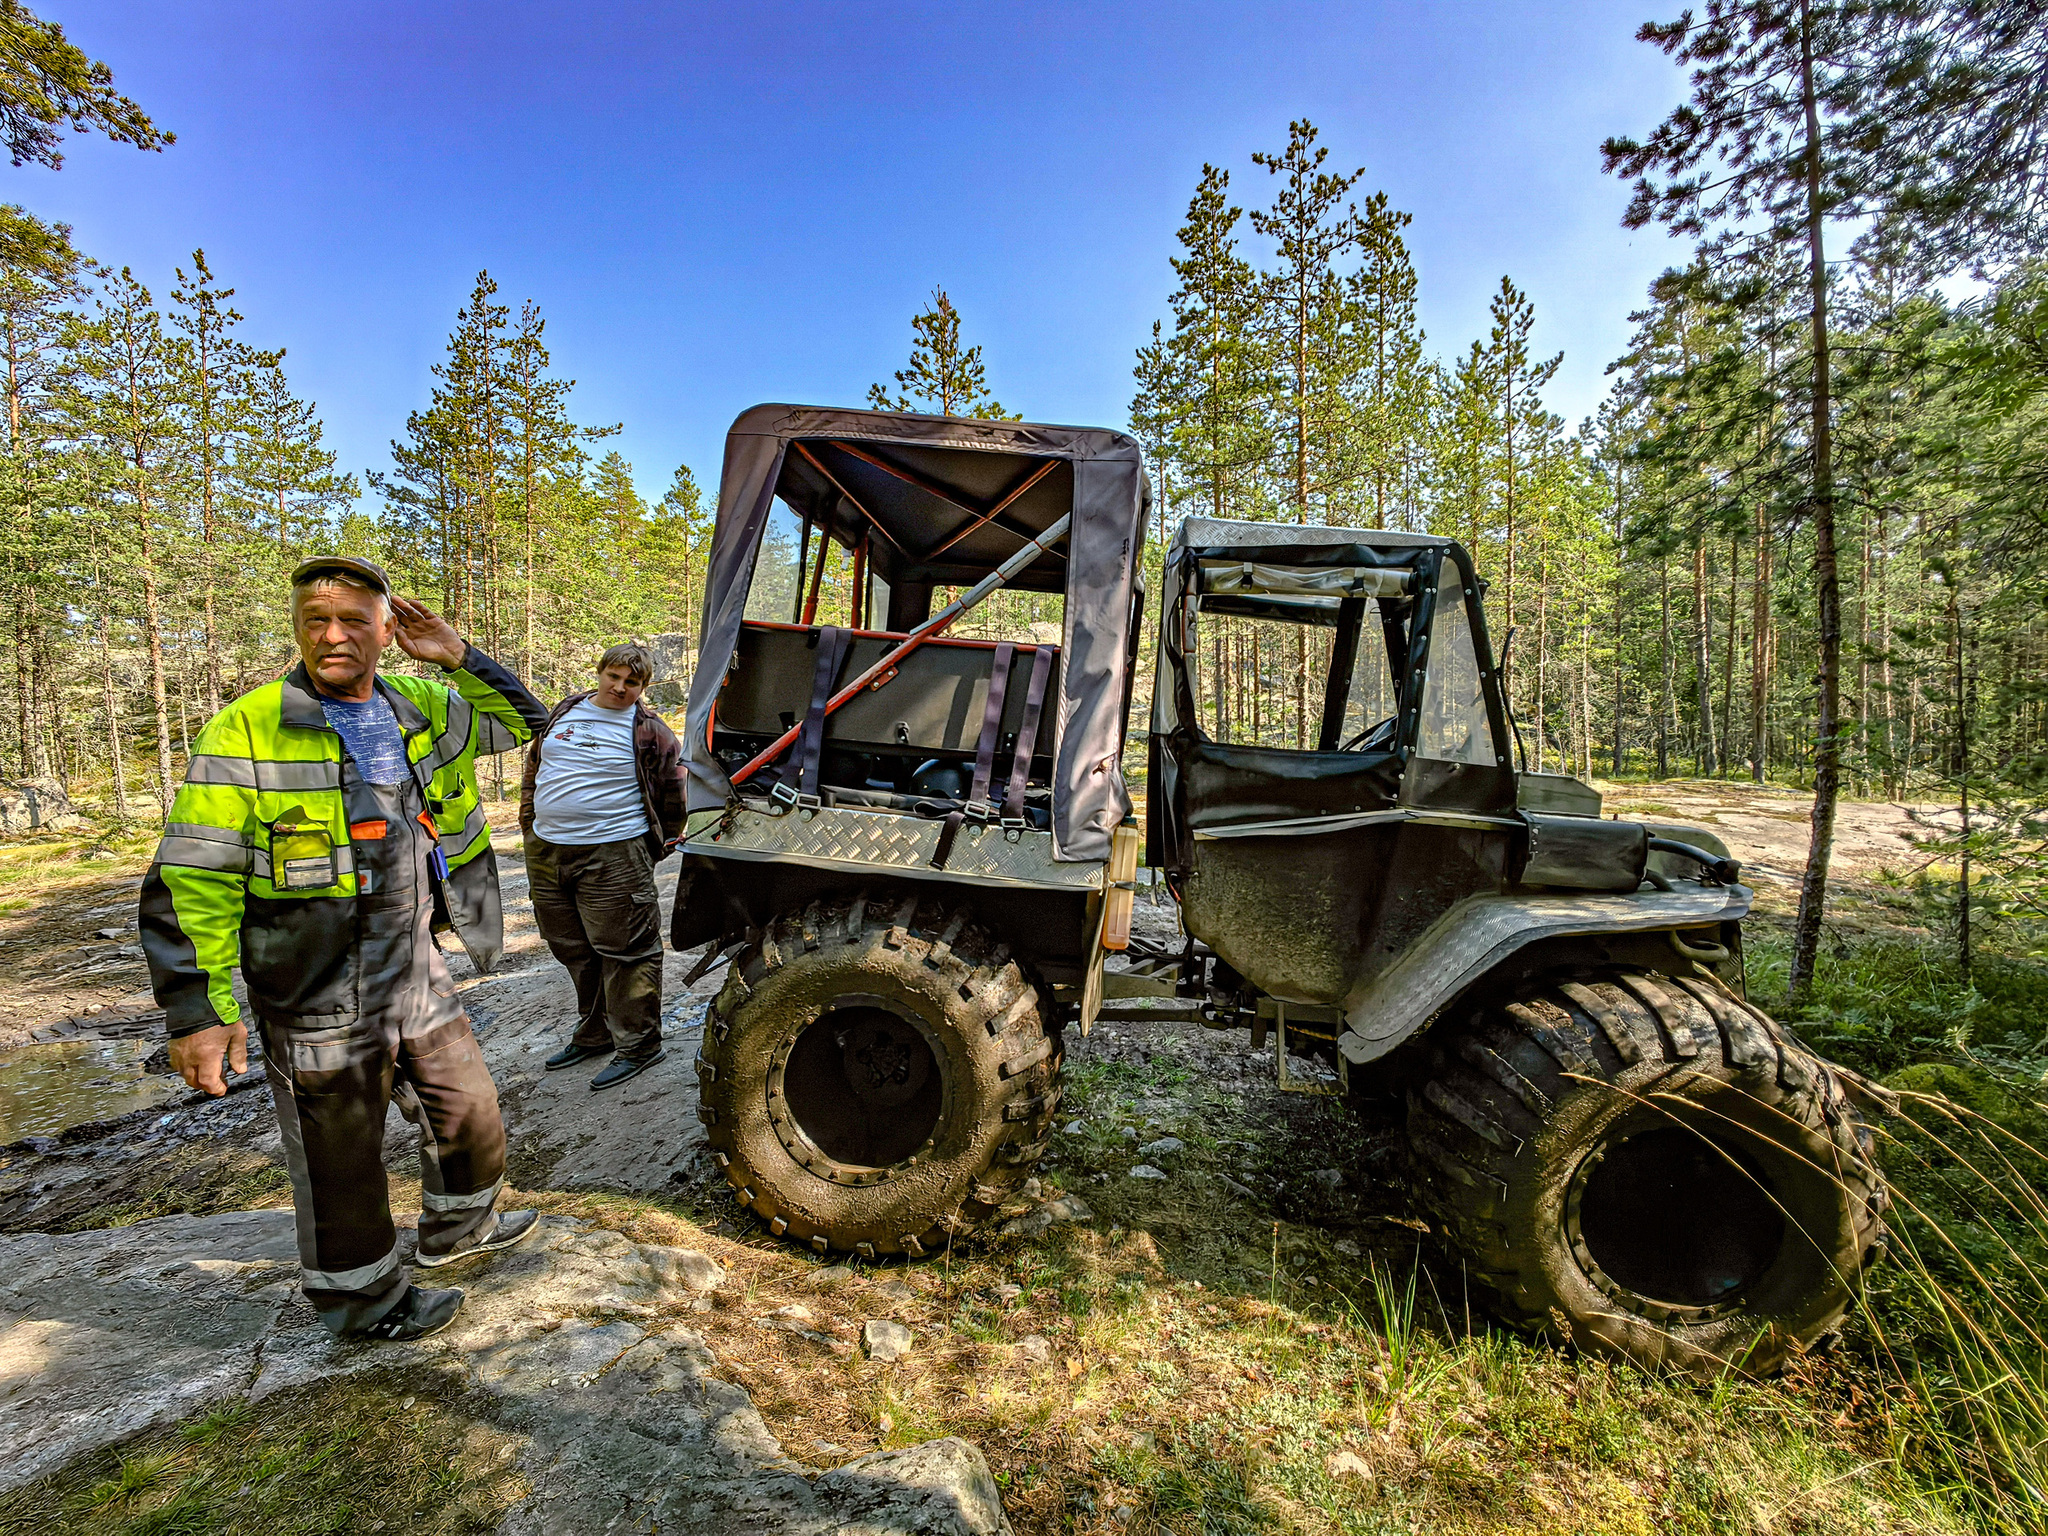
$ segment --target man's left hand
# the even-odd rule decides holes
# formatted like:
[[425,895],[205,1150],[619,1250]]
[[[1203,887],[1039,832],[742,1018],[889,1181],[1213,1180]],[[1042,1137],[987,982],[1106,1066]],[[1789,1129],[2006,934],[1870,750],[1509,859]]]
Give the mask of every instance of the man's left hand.
[[445,619],[415,600],[392,595],[391,603],[397,627],[395,637],[397,644],[412,658],[452,669],[460,667],[466,654],[466,643],[454,627]]

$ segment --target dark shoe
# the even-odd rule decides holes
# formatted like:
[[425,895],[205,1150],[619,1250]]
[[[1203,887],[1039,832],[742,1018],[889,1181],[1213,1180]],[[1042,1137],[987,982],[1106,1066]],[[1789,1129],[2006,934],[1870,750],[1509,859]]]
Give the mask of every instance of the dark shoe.
[[544,1065],[546,1070],[555,1070],[571,1066],[585,1060],[611,1054],[615,1048],[610,1044],[597,1047],[585,1047],[573,1041],[546,1059]]
[[433,1268],[481,1254],[511,1247],[527,1237],[537,1226],[538,1213],[532,1209],[499,1214],[489,1234],[481,1239],[471,1236],[460,1241],[453,1250],[445,1254],[430,1254],[424,1251],[416,1252],[414,1262],[422,1267]]
[[407,1342],[423,1338],[444,1328],[453,1321],[464,1298],[462,1289],[430,1290],[412,1285],[397,1304],[383,1317],[362,1332],[361,1337],[380,1342]]
[[619,1058],[593,1077],[589,1086],[594,1090],[603,1089],[626,1081],[665,1059],[666,1049],[659,1049],[652,1056],[640,1059]]

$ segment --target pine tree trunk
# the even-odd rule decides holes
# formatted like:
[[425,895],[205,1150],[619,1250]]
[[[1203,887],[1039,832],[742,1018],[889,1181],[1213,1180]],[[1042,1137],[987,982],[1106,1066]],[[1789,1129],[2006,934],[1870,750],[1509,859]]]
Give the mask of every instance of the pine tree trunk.
[[1676,720],[1675,664],[1673,652],[1672,625],[1668,555],[1660,555],[1661,693],[1659,718],[1656,743],[1657,775],[1660,780],[1670,778],[1669,755],[1670,737],[1675,734]]
[[1837,560],[1832,452],[1832,409],[1827,298],[1828,274],[1824,255],[1819,126],[1813,72],[1811,18],[1808,0],[1798,0],[1801,23],[1801,85],[1805,117],[1806,203],[1813,359],[1810,438],[1813,467],[1813,516],[1818,655],[1818,707],[1815,725],[1814,788],[1810,846],[1795,929],[1789,988],[1793,1003],[1801,1002],[1813,979],[1820,940],[1840,785],[1840,681],[1841,603]]
[[111,654],[111,625],[102,585],[102,603],[98,617],[102,685],[109,758],[116,816],[125,821],[129,814],[119,723],[119,717]]
[[1770,591],[1773,554],[1766,506],[1760,500],[1757,506],[1752,603],[1751,681],[1751,765],[1753,782],[1762,784],[1766,779],[1769,751],[1767,711],[1771,624]]
[[1693,545],[1694,661],[1698,718],[1695,757],[1696,771],[1703,777],[1714,778],[1717,770],[1711,684],[1711,610],[1707,587],[1708,575],[1705,538],[1700,536]]

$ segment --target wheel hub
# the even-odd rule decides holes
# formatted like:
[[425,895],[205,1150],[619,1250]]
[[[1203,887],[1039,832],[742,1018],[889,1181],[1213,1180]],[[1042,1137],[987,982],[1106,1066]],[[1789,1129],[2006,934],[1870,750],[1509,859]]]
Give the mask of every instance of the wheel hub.
[[1667,1122],[1606,1142],[1583,1161],[1572,1180],[1566,1212],[1566,1236],[1585,1274],[1616,1306],[1656,1320],[1700,1321],[1738,1309],[1776,1259],[1785,1241],[1786,1220],[1759,1162],[1728,1135]]
[[789,1154],[817,1176],[845,1185],[875,1185],[915,1162],[929,1148],[944,1117],[948,1098],[939,1045],[926,1022],[893,1000],[865,994],[843,994],[786,1039],[772,1058],[766,1086],[771,1122]]

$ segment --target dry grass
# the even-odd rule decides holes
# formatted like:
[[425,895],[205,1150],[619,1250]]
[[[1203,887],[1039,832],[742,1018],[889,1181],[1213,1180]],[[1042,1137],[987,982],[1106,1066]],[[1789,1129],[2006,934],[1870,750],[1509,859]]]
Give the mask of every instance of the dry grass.
[[54,1476],[0,1497],[0,1529],[36,1536],[323,1536],[378,1530],[429,1536],[463,1536],[492,1530],[528,1490],[513,1469],[521,1440],[473,1416],[461,1402],[383,1380],[344,1379],[268,1398],[256,1409],[237,1401],[219,1404],[208,1414],[75,1463]]

